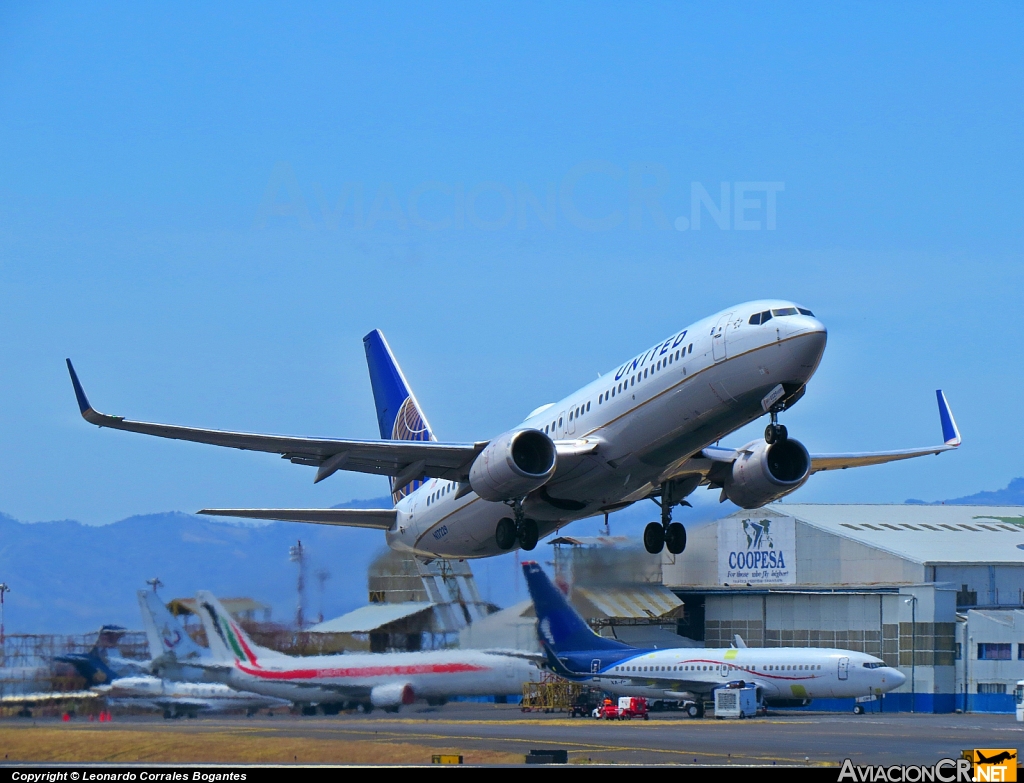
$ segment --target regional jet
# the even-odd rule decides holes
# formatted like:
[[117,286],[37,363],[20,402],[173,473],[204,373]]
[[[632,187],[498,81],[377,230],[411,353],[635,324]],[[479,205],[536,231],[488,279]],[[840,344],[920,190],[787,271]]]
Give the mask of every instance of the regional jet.
[[[537,637],[553,671],[566,679],[589,683],[612,693],[662,699],[696,698],[696,702],[687,709],[692,718],[703,715],[703,703],[715,690],[742,682],[756,685],[758,702],[771,706],[804,706],[815,698],[839,698],[870,699],[899,688],[906,681],[905,675],[871,655],[850,650],[822,648],[749,648],[742,644],[726,649],[701,648],[641,649],[595,634],[535,562],[524,562],[522,566],[537,617]],[[854,711],[863,712],[860,701]]]
[[[532,551],[539,539],[576,520],[615,511],[648,498],[660,506],[660,521],[647,525],[643,540],[649,553],[684,551],[686,528],[672,519],[672,511],[702,484],[743,508],[753,510],[797,490],[815,472],[872,465],[945,452],[962,442],[943,392],[937,392],[944,444],[929,447],[866,453],[812,454],[777,419],[801,398],[826,349],[826,326],[808,309],[788,301],[764,300],[737,305],[683,328],[559,401],[539,406],[520,424],[488,440],[471,443],[440,443],[380,330],[363,338],[381,437],[379,441],[261,435],[140,422],[97,412],[91,405],[69,359],[68,366],[82,416],[94,425],[162,437],[279,454],[292,462],[317,468],[314,484],[341,470],[390,476],[393,509],[203,509],[202,514],[383,529],[389,546],[424,558],[481,558],[520,548]],[[762,416],[771,418],[763,437],[736,449],[719,447],[718,441]]]
[[384,653],[352,653],[308,656],[293,656],[257,646],[210,592],[200,591],[195,597],[210,646],[213,660],[205,665],[231,687],[288,700],[313,710],[318,704],[325,714],[335,714],[348,707],[369,713],[374,707],[394,712],[421,699],[435,705],[443,704],[452,696],[500,695],[520,692],[524,682],[538,681],[541,677],[540,662],[534,654],[517,651],[444,650]]
[[[88,653],[71,653],[55,656],[54,661],[71,664],[86,681],[92,693],[104,697],[109,705],[162,711],[165,719],[244,710],[249,716],[264,708],[288,709],[291,705],[289,701],[249,692],[242,692],[217,682],[182,682],[138,672],[149,668],[151,662],[132,661],[130,667],[124,668],[118,662],[130,660],[103,654],[98,642]],[[159,657],[160,647],[150,652]],[[104,630],[110,633],[115,628],[107,625]],[[201,675],[206,674],[204,669],[194,669]],[[175,620],[174,622],[184,635],[184,630]],[[196,644],[189,639],[189,644],[201,650]]]

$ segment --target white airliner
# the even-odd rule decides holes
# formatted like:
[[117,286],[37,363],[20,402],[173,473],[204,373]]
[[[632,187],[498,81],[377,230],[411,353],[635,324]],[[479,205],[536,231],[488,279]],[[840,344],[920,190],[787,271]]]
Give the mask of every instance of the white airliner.
[[[250,716],[260,709],[287,708],[291,706],[288,701],[250,692],[242,692],[219,682],[192,682],[169,679],[167,675],[203,677],[207,674],[207,669],[176,664],[176,656],[195,662],[209,659],[209,655],[190,638],[153,593],[140,592],[139,597],[153,658],[148,662],[135,661],[110,654],[101,651],[100,643],[113,645],[125,629],[106,625],[100,635],[100,641],[87,653],[70,653],[57,656],[53,660],[73,665],[91,688],[91,692],[105,697],[108,705],[163,711],[165,718],[245,710]],[[154,640],[152,609],[147,603],[157,606],[170,620],[165,623],[166,635],[160,640]],[[40,703],[22,696],[22,704]],[[48,695],[41,694],[44,702]]]
[[374,707],[395,711],[418,700],[440,705],[452,696],[499,695],[520,692],[523,682],[540,680],[541,672],[535,655],[513,651],[440,650],[416,652],[339,654],[310,656],[292,656],[257,646],[208,591],[196,593],[198,609],[210,646],[212,661],[201,664],[218,673],[223,682],[238,689],[284,699],[306,706],[320,705],[326,714],[335,714],[345,707],[357,707],[367,712]]
[[717,689],[737,681],[756,685],[759,702],[777,706],[799,706],[818,698],[874,698],[901,687],[906,676],[874,656],[855,651],[827,648],[749,648],[741,643],[735,648],[722,649],[702,648],[641,649],[595,634],[536,563],[526,562],[523,569],[537,617],[538,638],[552,670],[568,679],[590,683],[612,693],[662,699],[679,699],[685,695],[698,698],[689,711],[694,718],[703,713],[703,701]]
[[[69,368],[82,416],[95,425],[163,437],[279,454],[295,463],[317,467],[316,482],[342,469],[391,476],[394,509],[203,509],[204,514],[384,529],[389,546],[428,558],[476,558],[500,554],[517,546],[530,551],[542,537],[575,520],[617,510],[644,499],[653,499],[661,507],[661,522],[648,525],[643,538],[649,552],[682,552],[686,543],[685,528],[671,520],[672,510],[700,485],[721,489],[721,497],[748,509],[760,507],[800,488],[813,472],[870,465],[943,452],[960,445],[960,436],[941,390],[937,392],[944,444],[925,448],[869,453],[811,454],[777,422],[777,415],[801,399],[826,346],[826,328],[809,310],[788,301],[764,300],[737,305],[686,327],[560,401],[538,407],[522,423],[489,440],[473,443],[439,443],[382,334],[376,330],[363,338],[382,440],[368,441],[259,435],[138,422],[97,412],[91,406],[69,360]],[[738,449],[716,447],[719,440],[763,415],[772,417],[764,436]]]

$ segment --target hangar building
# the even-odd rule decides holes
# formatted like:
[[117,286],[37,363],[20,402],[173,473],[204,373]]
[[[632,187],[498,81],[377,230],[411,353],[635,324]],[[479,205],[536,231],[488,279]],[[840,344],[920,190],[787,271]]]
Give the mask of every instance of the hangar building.
[[840,647],[875,654],[908,676],[900,692],[886,696],[881,707],[929,712],[1012,710],[1015,684],[1024,674],[1024,507],[893,505],[826,505],[777,503],[755,511],[741,511],[690,532],[687,550],[679,556],[663,554],[663,582],[685,602],[677,632],[710,646],[729,646],[737,633],[750,646],[791,646]]

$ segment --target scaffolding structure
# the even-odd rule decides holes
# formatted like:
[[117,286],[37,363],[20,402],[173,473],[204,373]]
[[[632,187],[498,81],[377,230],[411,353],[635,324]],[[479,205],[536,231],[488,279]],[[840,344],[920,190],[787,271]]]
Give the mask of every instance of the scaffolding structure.
[[[100,641],[101,631],[84,634],[71,635],[51,634],[7,634],[0,645],[0,697],[21,695],[28,693],[72,692],[85,688],[85,681],[69,666],[53,662],[56,656],[71,653],[87,653]],[[117,645],[122,657],[138,660],[149,659],[148,646],[144,631],[126,631],[118,639]]]
[[568,681],[549,673],[545,673],[539,682],[523,682],[522,692],[521,711],[526,712],[570,712],[589,696],[595,690],[581,684]]

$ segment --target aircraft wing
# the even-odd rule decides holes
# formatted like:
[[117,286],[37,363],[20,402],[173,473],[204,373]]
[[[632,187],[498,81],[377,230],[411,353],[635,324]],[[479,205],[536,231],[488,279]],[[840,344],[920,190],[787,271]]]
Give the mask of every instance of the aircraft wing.
[[64,692],[58,691],[29,693],[25,694],[11,694],[0,697],[0,706],[29,706],[81,699],[93,699],[98,698],[102,695],[91,690],[81,690]]
[[[960,434],[943,392],[937,389],[936,394],[944,443],[936,446],[889,451],[822,454],[811,454],[811,473],[879,464],[941,453],[955,449],[962,443]],[[671,468],[669,478],[681,477],[690,474],[702,474],[705,480],[715,485],[720,484],[721,475],[716,475],[724,466],[732,463],[739,457],[741,450],[714,446],[705,448],[695,456]]]
[[837,454],[811,454],[811,472],[866,466],[913,458],[928,455],[937,454],[957,448],[962,442],[960,434],[944,394],[941,390],[937,390],[936,394],[944,443],[938,446],[892,451]]
[[387,530],[393,527],[397,519],[397,509],[332,509],[202,509],[198,513],[204,515],[234,517],[254,519],[312,523],[351,527],[357,527]]
[[494,655],[520,659],[530,661],[542,667],[547,663],[548,659],[546,655],[540,652],[533,652],[508,648],[485,648],[478,651]]
[[85,420],[97,426],[168,438],[246,450],[276,453],[294,463],[319,467],[314,483],[323,480],[339,469],[398,477],[407,476],[409,481],[425,476],[459,481],[467,479],[470,465],[488,443],[453,444],[425,441],[349,440],[282,436],[224,431],[135,421],[98,412],[90,404],[71,362],[66,360],[81,413]]

